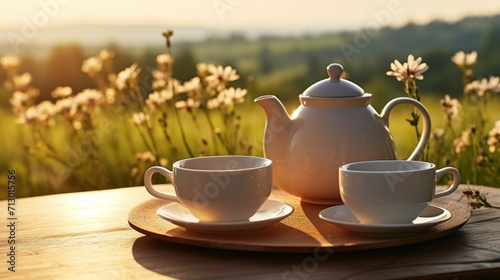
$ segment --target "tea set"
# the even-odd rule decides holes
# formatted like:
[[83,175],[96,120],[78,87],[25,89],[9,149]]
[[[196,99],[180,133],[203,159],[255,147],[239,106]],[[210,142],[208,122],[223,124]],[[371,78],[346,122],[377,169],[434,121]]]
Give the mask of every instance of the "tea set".
[[[334,63],[326,68],[329,77],[312,85],[299,95],[300,105],[290,117],[279,99],[270,95],[261,96],[255,99],[265,112],[267,119],[264,138],[264,157],[244,156],[210,156],[186,159],[175,162],[171,171],[161,166],[150,167],[144,174],[144,186],[152,196],[172,201],[156,210],[159,216],[177,225],[192,231],[211,233],[243,232],[267,227],[293,214],[294,209],[288,204],[269,198],[274,186],[306,203],[322,205],[328,207],[319,213],[320,218],[339,227],[364,235],[391,236],[414,234],[450,219],[451,215],[447,209],[430,205],[433,198],[449,195],[457,189],[460,183],[460,174],[453,166],[437,169],[434,164],[418,160],[429,138],[431,126],[430,117],[425,107],[419,102],[410,98],[396,98],[387,103],[379,115],[370,104],[371,95],[352,82],[341,78],[343,71],[342,65]],[[397,160],[394,141],[389,129],[389,116],[392,109],[399,104],[408,104],[415,107],[420,113],[423,124],[422,135],[414,151],[407,160]],[[152,186],[153,173],[160,173],[171,182],[175,190],[175,196],[159,192]],[[451,174],[454,180],[446,190],[436,193],[436,181],[446,174]]]

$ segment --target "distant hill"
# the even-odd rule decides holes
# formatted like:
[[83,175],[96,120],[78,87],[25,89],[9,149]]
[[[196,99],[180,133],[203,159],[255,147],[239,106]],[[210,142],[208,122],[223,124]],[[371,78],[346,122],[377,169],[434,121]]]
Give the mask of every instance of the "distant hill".
[[445,92],[454,95],[461,94],[460,71],[451,63],[450,58],[456,51],[463,50],[469,52],[476,49],[479,53],[479,59],[475,69],[478,76],[500,75],[500,15],[490,17],[470,17],[454,23],[435,21],[425,25],[408,24],[400,28],[382,28],[378,30],[365,30],[327,33],[307,36],[281,38],[268,36],[248,41],[243,38],[210,41],[188,45],[198,60],[236,65],[239,70],[252,75],[265,92],[280,95],[285,99],[293,99],[309,85],[326,77],[325,67],[331,62],[340,62],[349,73],[352,80],[372,91],[382,93],[388,98],[393,94],[400,92],[400,86],[384,75],[394,58],[404,62],[409,54],[422,57],[430,67],[426,80],[421,83],[421,90],[441,93]]
[[301,36],[304,32],[289,30],[236,30],[228,31],[199,27],[178,27],[166,25],[165,26],[135,25],[130,26],[124,25],[74,25],[70,26],[43,28],[33,30],[22,26],[16,29],[0,29],[0,53],[6,53],[13,54],[25,51],[42,51],[36,48],[47,48],[54,44],[67,43],[77,43],[84,47],[94,47],[112,44],[134,48],[152,46],[161,46],[163,42],[160,34],[167,29],[175,30],[175,40],[178,42],[198,42],[215,38],[225,38],[229,37],[233,34],[238,34],[248,38],[254,38],[266,34],[272,34],[286,36]]
[[[409,32],[420,30],[412,35],[431,35],[436,43],[448,43],[453,40],[460,41],[456,36],[458,32],[464,35],[484,29],[485,24],[493,24],[500,27],[500,15],[492,17],[470,17],[454,23],[447,23],[436,21],[424,26],[409,24],[399,29],[386,28],[376,31],[371,30],[337,31],[315,31],[305,32],[301,30],[280,30],[271,28],[264,30],[239,30],[227,31],[198,27],[188,27],[140,25],[76,25],[60,27],[42,28],[34,30],[28,30],[30,34],[25,36],[26,29],[23,25],[16,29],[0,29],[0,53],[13,53],[12,42],[18,38],[22,41],[19,45],[21,50],[30,49],[34,46],[41,47],[49,46],[55,43],[75,42],[85,47],[104,45],[112,43],[117,45],[133,47],[157,46],[160,41],[159,34],[167,29],[175,29],[175,39],[179,42],[198,42],[213,38],[222,38],[237,34],[245,38],[272,37],[284,37],[323,36],[328,35],[345,37],[354,34],[368,33],[368,37],[379,37],[386,36],[388,31],[397,36],[407,37]],[[410,40],[405,40],[404,48],[417,48],[428,41],[422,42],[417,36]],[[443,36],[437,33],[421,32],[426,29],[431,31],[436,28],[451,32],[450,36]],[[371,46],[371,50],[378,49]],[[467,43],[464,39],[461,43]]]

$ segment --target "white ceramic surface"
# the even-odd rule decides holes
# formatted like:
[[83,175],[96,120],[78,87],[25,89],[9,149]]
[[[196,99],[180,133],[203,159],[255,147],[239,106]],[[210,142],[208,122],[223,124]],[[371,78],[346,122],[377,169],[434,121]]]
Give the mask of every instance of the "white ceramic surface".
[[[210,222],[231,222],[245,220],[254,215],[270,195],[272,187],[272,160],[258,157],[246,156],[208,156],[181,160],[173,163],[173,171],[159,166],[154,166],[145,171],[144,180],[146,189],[154,196],[164,199],[177,201],[187,208],[195,216],[201,221]],[[159,173],[166,177],[174,185],[176,196],[156,191],[152,184],[152,177],[154,173]]]
[[409,235],[416,234],[430,228],[451,218],[451,213],[444,208],[436,206],[428,206],[416,219],[409,223],[397,224],[367,224],[361,223],[346,205],[338,205],[323,210],[319,213],[320,218],[344,229],[352,231],[362,235],[386,237]]
[[260,229],[271,225],[287,217],[293,213],[294,209],[289,204],[270,199],[263,204],[255,214],[246,221],[230,222],[202,222],[190,213],[185,207],[178,203],[171,203],[162,207],[157,210],[157,214],[161,217],[177,225],[192,231],[207,233],[230,233],[251,231]]
[[431,125],[429,114],[423,105],[414,99],[402,97],[394,99],[385,105],[380,115],[370,105],[371,93],[365,93],[359,86],[341,78],[343,68],[338,64],[332,64],[327,67],[329,78],[318,82],[307,89],[298,97],[301,104],[290,117],[282,104],[275,96],[267,95],[256,98],[255,102],[262,106],[266,114],[267,118],[264,140],[264,152],[266,157],[273,160],[274,184],[283,190],[295,196],[300,197],[302,201],[319,204],[338,204],[342,202],[339,192],[337,171],[340,166],[346,163],[366,160],[385,159],[396,159],[395,146],[388,127],[389,116],[392,109],[402,103],[413,105],[420,112],[423,125],[422,136],[415,150],[408,159],[413,160],[419,157],[429,138]]
[[[339,168],[339,181],[341,198],[345,204],[362,223],[369,224],[395,224],[408,223],[415,219],[429,204],[434,197],[440,197],[450,194],[456,190],[460,183],[460,174],[455,168],[447,167],[437,170],[435,165],[431,163],[418,161],[388,160],[368,161],[345,164]],[[436,193],[436,182],[446,173],[453,174],[453,182],[446,190]]]

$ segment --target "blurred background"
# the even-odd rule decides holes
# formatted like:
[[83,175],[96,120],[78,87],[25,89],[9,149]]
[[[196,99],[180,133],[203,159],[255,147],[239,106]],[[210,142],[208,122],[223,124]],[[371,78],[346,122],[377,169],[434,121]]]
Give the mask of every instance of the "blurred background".
[[103,1],[40,0],[18,2],[0,1],[0,55],[15,55],[21,58],[21,71],[32,72],[34,85],[40,88],[44,99],[57,86],[65,85],[73,87],[76,92],[93,84],[80,70],[82,60],[105,48],[116,51],[115,67],[117,71],[137,61],[142,68],[154,66],[156,55],[165,51],[162,32],[169,28],[175,32],[172,40],[178,78],[183,79],[194,76],[194,64],[201,61],[235,66],[243,78],[253,76],[260,93],[273,93],[285,99],[293,99],[309,85],[325,77],[325,66],[332,62],[342,63],[353,81],[364,87],[366,91],[388,97],[379,99],[382,105],[400,86],[383,75],[393,59],[405,60],[408,54],[424,57],[430,68],[430,73],[441,73],[427,77],[421,88],[427,92],[460,94],[459,84],[449,82],[461,74],[448,61],[457,50],[471,51],[476,50],[480,53],[477,74],[484,76],[494,73],[500,59],[500,4],[493,0],[471,1],[407,1],[387,0],[361,1],[265,1],[225,0],[149,1],[145,3],[137,1]]
[[[0,57],[10,55],[20,58],[19,73],[28,72],[32,74],[32,85],[40,89],[37,101],[52,100],[50,93],[58,86],[70,86],[75,93],[96,86],[94,81],[81,71],[82,61],[104,49],[115,51],[113,70],[119,72],[136,62],[142,70],[139,78],[149,75],[156,66],[156,56],[166,52],[162,31],[173,30],[172,51],[175,59],[174,70],[177,80],[186,81],[196,75],[196,64],[202,62],[233,66],[241,76],[234,86],[246,87],[250,78],[253,86],[248,99],[264,94],[276,94],[291,110],[298,105],[298,95],[310,85],[326,77],[325,67],[332,62],[342,63],[350,79],[373,95],[372,105],[379,111],[391,98],[404,95],[401,84],[385,74],[394,58],[404,62],[409,54],[421,57],[430,67],[419,87],[424,105],[441,119],[439,101],[445,93],[455,98],[463,95],[462,73],[449,59],[458,51],[478,51],[479,55],[474,71],[477,78],[500,74],[500,3],[495,0],[461,1],[415,1],[381,0],[359,1],[311,1],[216,0],[88,1],[66,0],[10,1],[0,0]],[[24,170],[18,156],[25,152],[14,140],[4,140],[0,149],[2,172],[15,167]],[[0,85],[1,134],[4,139],[15,135],[16,125],[5,125],[12,120],[9,96]],[[144,96],[153,91],[146,81],[140,88]],[[263,130],[263,114],[258,110],[258,127]],[[27,191],[26,195],[44,194],[51,191]],[[0,80],[4,81],[6,73],[0,71]],[[124,180],[119,187],[131,183]]]

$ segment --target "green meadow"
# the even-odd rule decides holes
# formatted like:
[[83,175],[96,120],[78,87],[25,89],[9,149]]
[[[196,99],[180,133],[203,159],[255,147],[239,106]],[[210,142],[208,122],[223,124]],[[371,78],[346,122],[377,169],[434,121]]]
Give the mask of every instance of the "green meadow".
[[[0,137],[0,145],[7,148],[0,159],[0,164],[3,176],[7,177],[7,171],[13,169],[17,171],[18,197],[41,195],[55,193],[124,187],[129,186],[142,185],[142,174],[148,166],[156,164],[154,162],[137,164],[136,153],[145,150],[139,131],[133,124],[130,118],[113,119],[105,115],[100,115],[96,122],[102,125],[97,131],[99,157],[102,161],[97,168],[91,165],[82,169],[82,165],[89,164],[87,147],[83,144],[71,143],[61,136],[66,133],[62,127],[52,127],[49,134],[50,140],[58,149],[66,166],[53,159],[39,155],[28,146],[34,147],[32,131],[23,125],[18,123],[11,113],[2,109],[1,113],[0,131],[4,132],[5,137]],[[252,147],[246,154],[262,156],[262,146],[263,132],[266,120],[263,110],[251,100],[248,100],[237,109],[241,116],[241,124],[243,137]],[[414,128],[410,126],[406,120],[409,116],[411,108],[405,105],[400,105],[392,111],[390,119],[390,129],[395,141],[399,159],[406,159],[415,147],[416,139]],[[423,97],[422,102],[430,112],[433,128],[445,126],[442,107],[436,97]],[[201,135],[210,133],[206,126],[203,131],[199,131],[193,126],[187,128],[189,141],[196,142]],[[466,177],[471,168],[471,161],[464,161],[459,167],[463,175],[462,184],[471,179]],[[479,178],[480,182],[490,185],[498,184],[498,178],[485,173],[483,178]],[[289,102],[286,107],[290,115],[296,107],[295,102]],[[496,111],[491,114],[489,124],[500,117],[500,112]],[[427,160],[432,162],[435,158],[434,152],[427,150]],[[176,156],[180,159],[189,156],[184,150]],[[94,175],[95,182],[90,184],[85,176]],[[182,143],[178,133],[173,136],[175,143]],[[138,165],[138,171],[133,175],[131,170]],[[158,142],[160,147],[166,144],[164,140]],[[157,138],[161,139],[161,133],[157,131]],[[432,138],[429,145],[433,145]],[[177,160],[170,157],[170,161]],[[494,106],[500,105],[497,101]],[[447,151],[452,155],[453,151]]]

